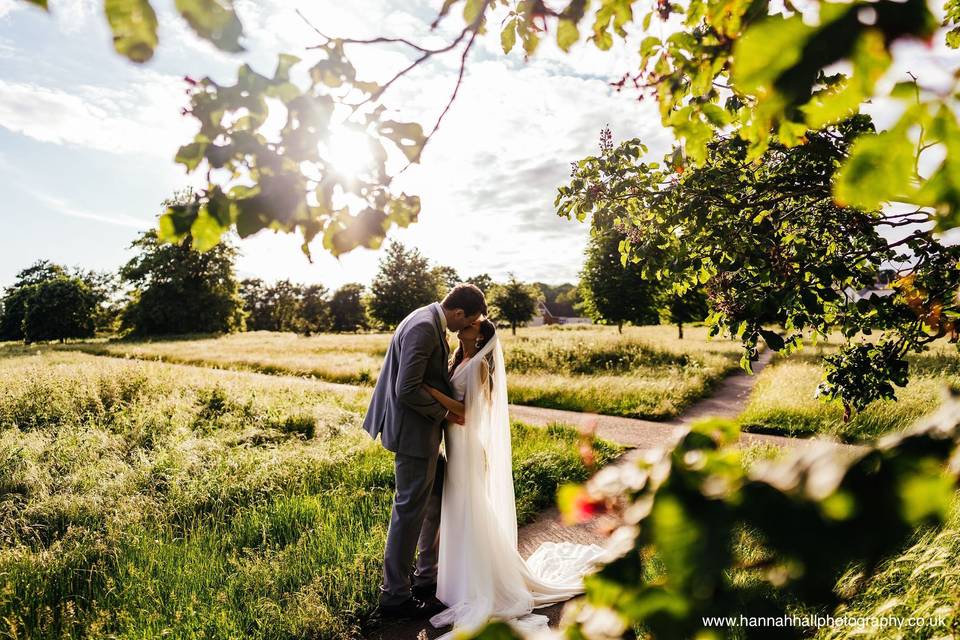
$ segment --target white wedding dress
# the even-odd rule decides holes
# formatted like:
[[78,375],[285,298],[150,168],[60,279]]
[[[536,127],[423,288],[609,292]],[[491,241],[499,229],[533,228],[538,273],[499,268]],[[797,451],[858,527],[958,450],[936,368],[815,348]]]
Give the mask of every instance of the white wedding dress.
[[512,473],[511,438],[503,354],[496,335],[473,357],[461,363],[451,377],[453,388],[466,407],[465,425],[450,424],[445,431],[446,467],[442,498],[437,598],[449,607],[429,620],[434,627],[453,625],[455,631],[473,631],[491,619],[505,620],[522,630],[546,629],[547,617],[530,613],[536,608],[563,601],[583,592],[583,578],[605,552],[600,546],[565,543],[544,543],[525,562],[517,549],[517,522]]

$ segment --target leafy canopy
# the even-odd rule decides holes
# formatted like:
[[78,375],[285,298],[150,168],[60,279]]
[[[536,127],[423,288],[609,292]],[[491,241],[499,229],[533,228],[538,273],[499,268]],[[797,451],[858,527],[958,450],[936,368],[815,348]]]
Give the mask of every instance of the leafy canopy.
[[371,316],[385,327],[390,328],[396,327],[409,313],[418,308],[439,300],[438,282],[428,260],[415,248],[408,249],[399,242],[391,242],[380,261],[378,271],[370,287],[369,310]]
[[526,284],[519,280],[511,273],[507,282],[493,286],[489,293],[489,301],[492,308],[491,315],[497,320],[507,321],[510,325],[513,334],[515,334],[517,325],[527,322],[532,319],[536,311],[537,302],[541,299],[541,292],[534,286]]
[[[556,203],[561,216],[611,220],[624,237],[621,247],[626,261],[641,270],[643,277],[667,283],[680,295],[703,285],[709,298],[711,334],[727,333],[739,337],[744,344],[743,366],[748,369],[761,339],[775,351],[800,349],[806,332],[825,336],[837,327],[849,340],[845,349],[827,359],[827,376],[821,390],[825,397],[840,398],[850,410],[859,409],[875,399],[894,397],[894,385],[906,384],[906,353],[923,351],[932,340],[956,333],[960,310],[954,293],[960,288],[960,249],[942,244],[935,235],[916,225],[930,221],[931,213],[866,210],[837,203],[830,189],[837,169],[873,126],[866,116],[857,116],[809,135],[804,145],[791,147],[772,141],[757,163],[751,160],[750,144],[737,136],[717,136],[710,141],[703,164],[678,171],[672,154],[661,162],[646,161],[645,148],[637,139],[602,148],[601,153],[578,162],[568,185],[560,188]],[[882,271],[894,268],[899,274],[889,295],[871,294]],[[766,328],[772,319],[783,323],[785,335]],[[909,232],[903,239],[889,239],[901,227]],[[866,338],[878,330],[879,338],[869,343]]]
[[227,333],[244,329],[243,301],[239,294],[239,288],[234,269],[236,250],[230,242],[222,242],[208,252],[199,252],[192,248],[189,237],[175,244],[161,243],[154,230],[142,233],[131,245],[139,253],[120,270],[121,279],[132,289],[131,298],[122,314],[121,323],[123,329],[137,335],[158,335],[204,333]]

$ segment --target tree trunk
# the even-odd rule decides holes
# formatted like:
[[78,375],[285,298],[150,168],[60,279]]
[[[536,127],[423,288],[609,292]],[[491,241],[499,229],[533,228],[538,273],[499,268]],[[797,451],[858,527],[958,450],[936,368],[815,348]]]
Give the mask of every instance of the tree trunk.
[[511,323],[511,325],[512,335],[516,336],[516,323]]
[[678,330],[678,339],[682,340],[684,336],[683,333],[683,323],[678,322],[677,324]]
[[622,329],[623,323],[621,322],[619,322],[617,326],[618,326],[618,334],[622,334]]

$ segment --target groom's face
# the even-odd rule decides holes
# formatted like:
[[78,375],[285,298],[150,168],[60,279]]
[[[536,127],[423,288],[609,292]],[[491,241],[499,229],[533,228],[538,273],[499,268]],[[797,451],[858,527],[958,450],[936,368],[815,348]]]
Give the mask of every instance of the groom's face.
[[447,327],[449,331],[456,333],[476,322],[481,316],[480,312],[467,317],[462,309],[455,309],[452,317],[448,319]]

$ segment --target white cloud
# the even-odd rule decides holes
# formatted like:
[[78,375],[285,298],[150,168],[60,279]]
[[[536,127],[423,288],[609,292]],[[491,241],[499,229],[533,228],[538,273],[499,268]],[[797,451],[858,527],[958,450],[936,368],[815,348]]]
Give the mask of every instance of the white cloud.
[[82,85],[69,90],[30,83],[17,83],[0,80],[0,126],[44,142],[65,145],[72,145],[116,153],[135,153],[172,158],[178,145],[190,139],[193,127],[179,112],[187,102],[180,79],[142,70],[137,81],[112,87]]
[[4,18],[25,6],[22,0],[0,0],[0,19]]
[[51,2],[51,12],[61,32],[69,34],[76,33],[83,31],[89,26],[91,18],[102,19],[102,2],[98,3],[94,0],[60,0]]
[[[553,205],[557,187],[568,178],[570,162],[596,152],[600,128],[609,123],[618,140],[639,135],[656,155],[667,150],[672,138],[661,126],[656,107],[616,93],[602,80],[562,75],[535,63],[514,70],[500,60],[471,63],[461,93],[438,133],[424,153],[422,165],[412,167],[396,181],[397,188],[422,196],[423,210],[419,222],[408,229],[391,231],[390,237],[416,247],[435,263],[451,265],[465,277],[486,271],[498,279],[513,271],[522,279],[555,282],[576,280],[588,234],[587,226],[557,217]],[[242,244],[245,254],[240,267],[270,280],[287,277],[322,281],[333,288],[349,281],[370,282],[376,270],[378,254],[364,249],[352,252],[338,261],[325,255],[317,243],[314,266],[297,254],[293,239],[264,234]],[[391,103],[412,105],[406,115],[429,125],[446,102],[454,80],[451,73],[422,74],[399,91]]]
[[150,222],[119,214],[106,214],[101,212],[91,211],[77,207],[62,199],[31,191],[32,196],[44,203],[60,214],[72,217],[106,223],[113,225],[133,228],[142,230],[150,226]]

